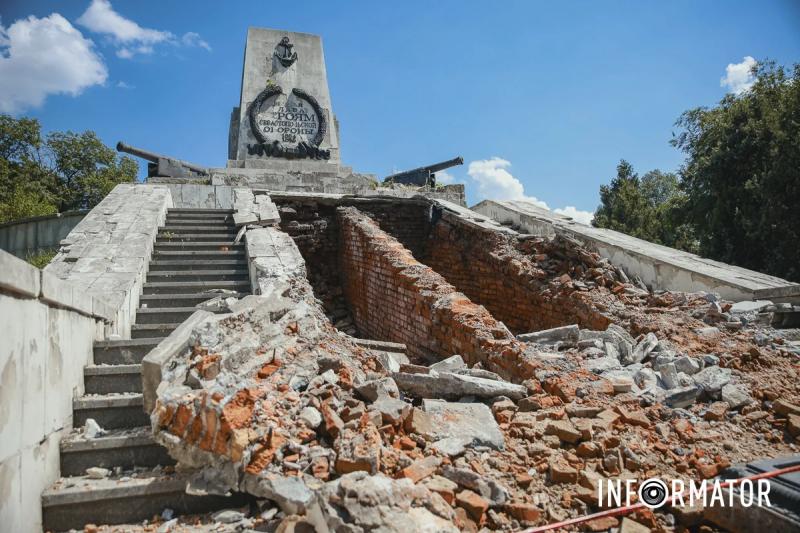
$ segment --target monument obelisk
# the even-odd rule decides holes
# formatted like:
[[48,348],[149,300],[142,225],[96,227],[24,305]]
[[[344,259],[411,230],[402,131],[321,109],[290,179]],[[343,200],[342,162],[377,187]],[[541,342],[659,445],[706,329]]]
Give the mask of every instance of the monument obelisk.
[[229,139],[229,155],[228,168],[245,169],[263,169],[268,172],[283,172],[328,176],[340,174],[340,154],[337,122],[332,109],[321,38],[315,35],[251,27],[248,31],[245,53],[239,106],[232,111]]

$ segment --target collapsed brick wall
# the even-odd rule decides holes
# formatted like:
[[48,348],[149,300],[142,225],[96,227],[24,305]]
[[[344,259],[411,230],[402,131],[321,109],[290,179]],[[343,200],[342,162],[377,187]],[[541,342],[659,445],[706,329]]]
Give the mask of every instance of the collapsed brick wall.
[[409,356],[419,359],[443,358],[458,353],[470,364],[481,363],[484,367],[516,380],[530,378],[536,365],[525,355],[525,345],[517,341],[505,326],[499,322],[482,306],[475,304],[432,269],[416,260],[399,241],[379,228],[375,222],[353,207],[338,208],[340,235],[340,270],[343,280],[343,289],[358,330],[370,338],[407,344]]
[[484,306],[513,332],[517,334],[573,324],[589,329],[604,330],[610,322],[609,318],[599,311],[586,293],[562,293],[559,286],[551,286],[548,273],[537,266],[535,258],[522,253],[517,249],[514,237],[468,224],[454,215],[445,213],[432,227],[426,254],[421,260],[472,300]]

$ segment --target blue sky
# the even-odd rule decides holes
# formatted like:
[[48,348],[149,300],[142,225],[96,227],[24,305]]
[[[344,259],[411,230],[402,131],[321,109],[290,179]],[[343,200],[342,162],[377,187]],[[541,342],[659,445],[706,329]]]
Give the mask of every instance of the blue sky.
[[334,110],[341,124],[342,161],[360,171],[379,175],[461,155],[467,164],[449,171],[453,179],[467,184],[469,204],[486,197],[536,198],[553,208],[569,206],[588,212],[597,208],[599,186],[612,178],[619,158],[627,158],[638,171],[678,169],[683,156],[669,144],[675,121],[684,109],[716,103],[726,92],[747,88],[746,57],[772,59],[787,65],[800,60],[800,1],[781,1],[455,2],[328,2],[71,0],[57,2],[4,0],[0,5],[0,110],[39,118],[45,129],[95,130],[109,146],[119,140],[209,166],[225,165],[229,114],[238,101],[246,27],[259,26],[320,34],[323,39]]

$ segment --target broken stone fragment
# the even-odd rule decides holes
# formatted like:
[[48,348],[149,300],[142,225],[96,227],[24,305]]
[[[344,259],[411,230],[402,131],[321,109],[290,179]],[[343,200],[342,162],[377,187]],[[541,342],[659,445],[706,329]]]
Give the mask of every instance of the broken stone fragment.
[[556,456],[550,461],[549,470],[550,481],[554,483],[575,483],[578,479],[578,471],[570,465],[566,460],[559,456]]
[[389,377],[368,381],[356,386],[355,391],[363,398],[368,401],[373,402],[384,396],[398,398],[399,392],[397,385],[393,379]]
[[346,428],[335,441],[334,446],[337,456],[335,466],[336,473],[345,474],[358,471],[363,471],[373,474],[377,473],[380,467],[380,460],[382,441],[380,434],[375,426],[366,426],[365,428],[357,431],[352,429]]
[[585,364],[585,368],[588,370],[597,374],[601,374],[607,371],[619,369],[622,367],[618,359],[614,357],[607,356],[589,360]]
[[442,458],[435,456],[429,456],[414,462],[413,463],[399,472],[397,477],[410,479],[414,483],[420,482],[419,481],[432,475],[442,462]]
[[730,407],[732,409],[738,409],[753,402],[753,399],[744,387],[740,385],[736,385],[728,383],[721,388],[721,395],[722,401],[726,402]]
[[89,439],[93,439],[102,436],[106,433],[104,429],[92,418],[88,418],[84,424],[84,428],[83,434],[85,438]]
[[468,368],[460,355],[454,355],[429,366],[429,369],[438,372],[455,372],[455,371]]
[[354,532],[377,531],[388,533],[403,533],[413,531],[456,533],[460,530],[451,523],[452,511],[438,495],[430,491],[422,484],[415,485],[408,479],[393,480],[381,474],[371,476],[357,471],[325,484],[318,494],[314,511],[308,514],[307,519],[317,531],[350,531]]
[[674,389],[679,386],[679,382],[676,367],[674,363],[669,363],[660,367],[659,373],[663,386],[668,390]]
[[499,396],[504,396],[517,400],[527,396],[527,387],[520,385],[516,385],[511,383],[445,372],[441,372],[437,375],[427,374],[396,373],[392,375],[399,389],[406,394],[420,398],[431,398],[458,399],[465,396],[473,396],[477,398],[493,398]]
[[625,365],[635,363],[639,363],[647,359],[647,358],[654,349],[658,343],[658,338],[652,332],[647,334],[635,348],[633,352],[628,359],[620,361]]
[[447,450],[455,453],[448,453],[448,455],[458,455],[458,446],[482,445],[497,449],[504,449],[504,437],[490,409],[486,405],[477,403],[452,403],[439,400],[423,400],[423,409],[430,423],[427,428],[415,428],[417,433],[429,440],[438,441],[445,439],[459,439],[455,441],[449,441],[441,445]]
[[308,506],[312,501],[314,494],[300,478],[295,477],[275,476],[267,478],[260,475],[244,474],[243,487],[245,491],[257,497],[264,498],[274,501],[285,514],[304,514]]
[[481,524],[484,513],[488,510],[489,502],[476,493],[469,490],[464,490],[456,494],[456,505],[466,510],[469,515],[476,523]]
[[696,384],[701,387],[708,394],[713,396],[719,393],[724,386],[730,382],[731,376],[731,369],[715,366],[711,366],[704,369],[693,376]]
[[702,388],[694,385],[689,385],[691,386],[674,388],[667,393],[664,398],[664,403],[670,407],[675,408],[685,408],[693,404],[699,396],[702,391]]
[[580,337],[580,328],[576,325],[570,325],[534,332],[517,335],[517,339],[521,341],[545,345],[552,344],[559,342],[566,346],[576,346]]
[[310,406],[306,406],[308,407],[303,408],[299,414],[299,419],[311,429],[315,429],[321,425],[322,421],[322,415],[318,410]]
[[371,406],[371,408],[381,413],[383,422],[394,425],[402,424],[411,411],[412,405],[399,399],[386,396],[381,396]]
[[457,484],[462,487],[470,489],[489,501],[493,506],[504,505],[508,500],[509,494],[507,489],[493,480],[484,477],[466,468],[458,468],[451,466],[444,466],[442,470],[442,476]]
[[575,428],[568,420],[554,420],[549,422],[545,428],[545,435],[556,435],[561,441],[574,444],[581,440],[582,435],[580,431]]
[[219,511],[212,515],[212,519],[216,522],[227,524],[230,524],[240,522],[245,519],[245,515],[241,512],[236,510],[230,509]]
[[103,479],[110,476],[111,472],[109,469],[98,467],[91,467],[86,469],[86,476],[90,479]]
[[678,358],[674,361],[675,367],[678,372],[682,372],[688,375],[692,375],[698,373],[702,368],[701,362],[696,359],[684,355]]

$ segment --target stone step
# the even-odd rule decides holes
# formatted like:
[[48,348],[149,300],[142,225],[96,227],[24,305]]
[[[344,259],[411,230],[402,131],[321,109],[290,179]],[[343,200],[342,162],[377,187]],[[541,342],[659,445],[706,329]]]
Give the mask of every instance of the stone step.
[[185,491],[189,474],[164,474],[148,472],[129,476],[113,476],[99,480],[90,480],[86,476],[62,478],[42,493],[43,530],[48,531],[65,531],[71,529],[83,530],[86,524],[107,524],[140,523],[162,513],[165,508],[173,510],[175,514],[205,513],[223,508],[242,506],[247,500],[241,494],[229,497],[209,496],[188,496]]
[[131,338],[154,338],[158,337],[162,338],[167,336],[179,326],[180,322],[174,323],[144,324],[135,324],[131,326]]
[[205,225],[201,222],[196,222],[188,223],[181,222],[181,223],[163,225],[159,230],[160,232],[180,234],[215,233],[231,233],[235,234],[239,231],[236,226],[227,224]]
[[84,376],[85,392],[88,394],[105,394],[119,392],[134,392],[138,393],[142,392],[141,364],[133,364],[96,365],[97,364],[84,367]]
[[165,251],[226,251],[240,249],[244,250],[244,242],[237,243],[215,240],[216,241],[193,242],[189,241],[185,242],[156,242],[154,248],[156,252]]
[[232,233],[195,234],[165,234],[160,232],[157,236],[156,240],[156,244],[169,243],[197,243],[212,242],[216,243],[223,242],[233,244],[236,234]]
[[186,294],[207,292],[210,289],[226,289],[246,292],[250,292],[250,281],[190,281],[146,282],[143,286],[143,294],[147,295],[154,294]]
[[137,364],[141,362],[142,358],[160,342],[161,338],[148,338],[146,339],[132,339],[100,341],[95,342],[94,347],[94,362],[99,365],[102,364],[114,365],[119,364]]
[[143,410],[142,393],[121,393],[120,394],[86,395],[73,400],[73,426],[82,428],[88,418],[93,418],[102,427],[106,429],[125,428],[130,428],[149,425],[149,417]]
[[170,457],[165,448],[153,440],[150,427],[143,426],[137,428],[108,430],[104,435],[90,439],[84,438],[82,431],[75,431],[61,441],[60,450],[61,476],[82,476],[89,467],[102,467],[113,471],[114,467],[122,467],[125,471],[137,467],[148,467],[173,465],[175,461]]
[[173,249],[157,250],[154,251],[153,260],[157,261],[162,259],[169,260],[186,260],[188,261],[226,259],[239,259],[246,260],[245,249],[235,248],[231,250],[177,250]]
[[[215,292],[201,292],[187,291],[182,293],[145,294],[140,296],[139,301],[141,305],[151,308],[191,307],[215,297],[223,295]],[[234,294],[224,295],[229,296],[241,297],[250,293],[250,287],[248,286],[246,291],[240,291]]]
[[198,309],[196,307],[147,307],[137,309],[136,324],[181,323]]
[[147,282],[180,281],[222,281],[245,280],[249,279],[249,271],[245,268],[243,269],[193,270],[155,271],[150,271],[147,276]]
[[240,259],[199,260],[159,260],[151,261],[149,268],[149,272],[171,271],[182,270],[200,270],[204,268],[211,269],[215,268],[224,269],[247,269],[247,260],[243,257]]
[[232,209],[225,209],[203,208],[169,208],[167,212],[168,215],[177,214],[199,214],[203,215],[220,214],[231,214],[235,211]]

